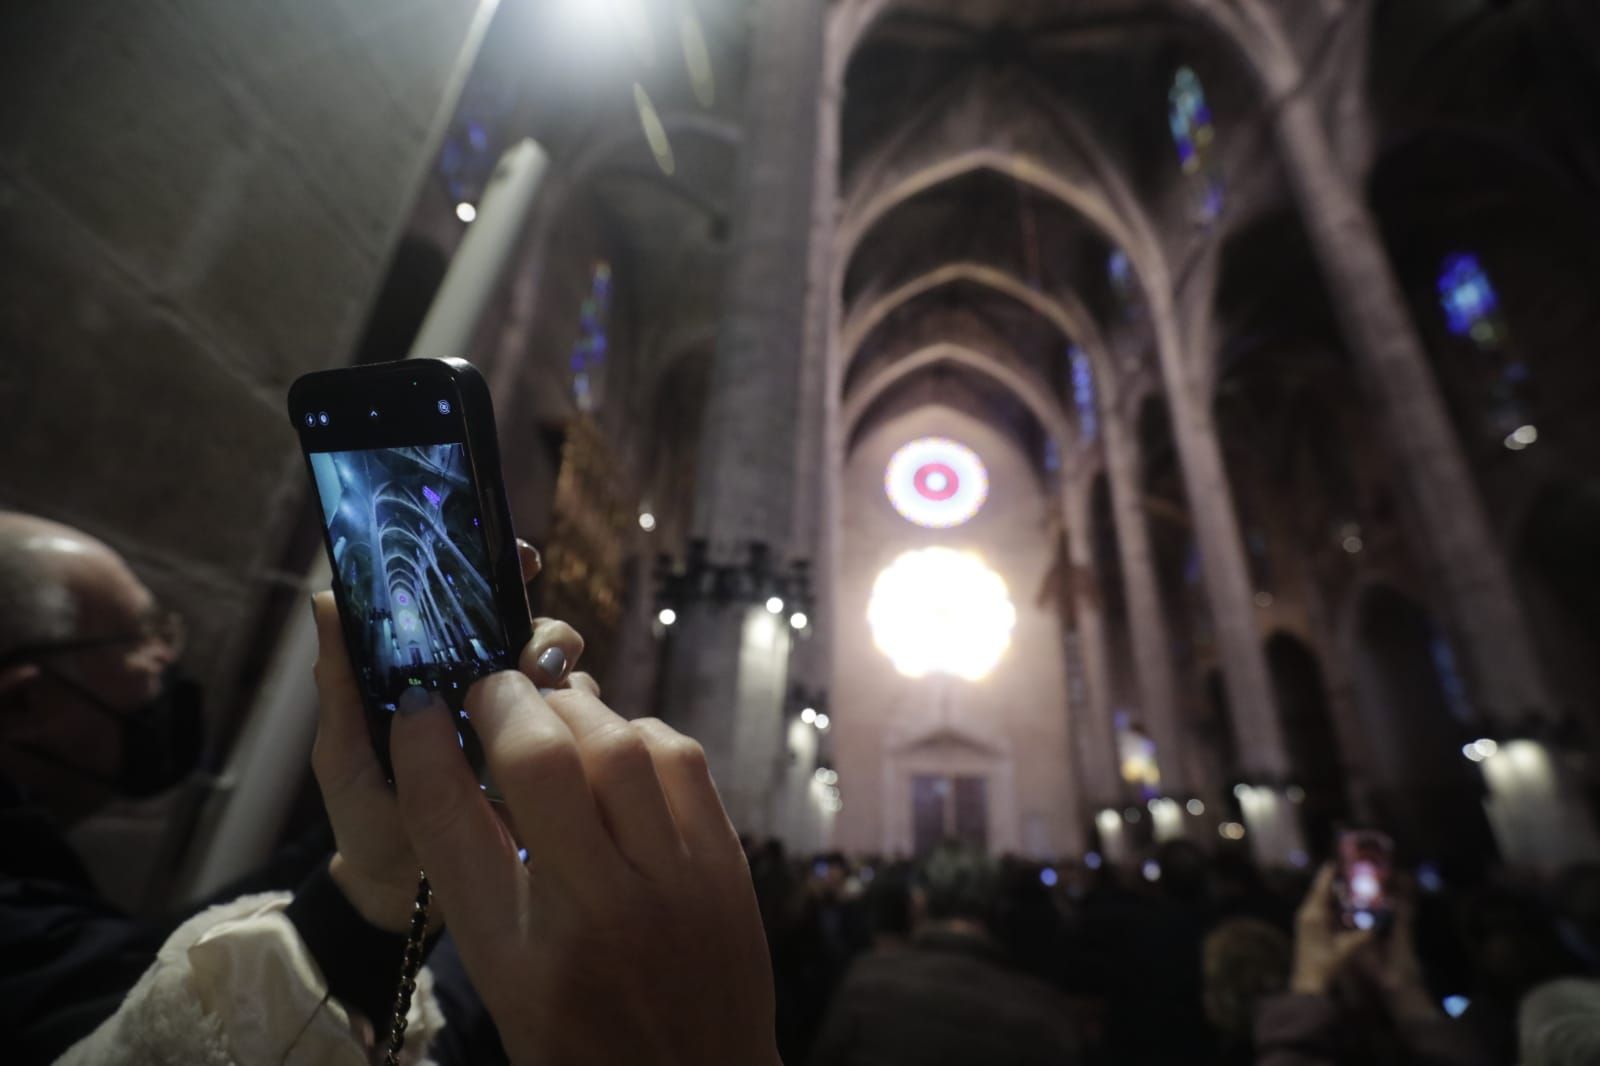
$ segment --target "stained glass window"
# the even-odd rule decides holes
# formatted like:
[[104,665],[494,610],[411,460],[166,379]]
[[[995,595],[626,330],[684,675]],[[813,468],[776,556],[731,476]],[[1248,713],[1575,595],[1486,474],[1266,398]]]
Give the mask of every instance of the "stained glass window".
[[1469,254],[1454,254],[1446,257],[1442,267],[1438,285],[1440,300],[1446,315],[1448,327],[1455,335],[1470,338],[1481,347],[1492,346],[1500,341],[1500,330],[1497,322],[1499,306],[1498,296],[1477,256]]
[[1130,321],[1135,318],[1139,307],[1137,284],[1127,253],[1121,249],[1114,249],[1108,258],[1107,271],[1113,297],[1124,319]]
[[1181,167],[1195,195],[1197,212],[1203,221],[1212,222],[1221,214],[1223,207],[1223,188],[1212,153],[1215,137],[1215,129],[1202,84],[1192,68],[1185,66],[1177,71],[1169,96],[1169,123]]
[[1506,448],[1518,452],[1538,440],[1538,429],[1528,421],[1526,392],[1529,380],[1527,365],[1515,356],[1501,309],[1501,299],[1479,257],[1470,253],[1452,253],[1443,259],[1437,283],[1438,296],[1449,332],[1470,342],[1487,358],[1488,419],[1491,431],[1502,436]]
[[1471,721],[1472,711],[1465,683],[1460,673],[1452,646],[1446,638],[1436,632],[1430,638],[1430,650],[1441,691],[1452,715],[1462,722]]
[[598,372],[606,357],[608,346],[607,331],[611,298],[611,268],[607,262],[601,261],[594,266],[590,292],[580,308],[580,333],[571,355],[570,364],[574,400],[579,410],[586,412],[594,409],[594,375]]
[[1069,351],[1070,370],[1073,402],[1077,413],[1080,439],[1086,442],[1091,441],[1096,437],[1098,430],[1096,395],[1092,366],[1086,353],[1075,344]]

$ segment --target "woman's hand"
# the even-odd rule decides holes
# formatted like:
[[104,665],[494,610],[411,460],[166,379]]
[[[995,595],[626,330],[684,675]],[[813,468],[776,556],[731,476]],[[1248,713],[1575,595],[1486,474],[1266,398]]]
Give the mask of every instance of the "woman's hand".
[[466,705],[529,862],[519,861],[516,844],[482,794],[456,742],[450,717],[438,704],[397,717],[390,737],[403,823],[450,920],[464,963],[495,1020],[513,1062],[775,1065],[774,998],[769,959],[748,868],[698,745],[656,720],[626,721],[602,704],[586,679],[546,696],[520,672],[503,672],[477,682]]
[[1323,865],[1296,914],[1294,944],[1294,960],[1290,986],[1291,992],[1326,996],[1334,978],[1352,957],[1375,937],[1371,931],[1352,931],[1339,928],[1335,923],[1336,902],[1333,890],[1335,867],[1332,863]]
[[[401,825],[394,791],[386,781],[370,742],[360,693],[347,653],[333,593],[324,591],[312,597],[320,649],[315,671],[319,700],[319,718],[311,763],[334,830],[337,851],[330,864],[330,875],[354,907],[374,926],[396,932],[407,931],[416,895],[419,863]],[[533,638],[522,653],[522,663],[541,686],[564,685],[583,648],[582,638],[567,624],[543,617],[536,620]],[[541,569],[538,554],[531,546],[521,545],[523,577],[530,581]],[[443,909],[433,908],[436,918]]]

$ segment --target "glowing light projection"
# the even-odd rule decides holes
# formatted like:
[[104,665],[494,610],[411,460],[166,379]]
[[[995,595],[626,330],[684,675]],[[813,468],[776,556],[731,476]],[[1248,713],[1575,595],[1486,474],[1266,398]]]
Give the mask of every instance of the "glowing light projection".
[[1195,193],[1197,212],[1204,221],[1211,222],[1221,215],[1223,207],[1223,187],[1211,151],[1215,138],[1215,130],[1203,87],[1192,68],[1185,66],[1177,70],[1169,96],[1169,124],[1182,169]]
[[943,438],[921,438],[901,447],[891,458],[885,474],[885,491],[892,505],[906,520],[927,528],[944,529],[961,525],[976,515],[987,497],[988,481],[985,467],[975,452],[963,445]]
[[866,613],[876,646],[890,659],[898,673],[913,678],[944,674],[978,682],[992,671],[1008,648],[1017,617],[1004,581],[975,553],[935,547],[903,553],[880,573],[874,584]]

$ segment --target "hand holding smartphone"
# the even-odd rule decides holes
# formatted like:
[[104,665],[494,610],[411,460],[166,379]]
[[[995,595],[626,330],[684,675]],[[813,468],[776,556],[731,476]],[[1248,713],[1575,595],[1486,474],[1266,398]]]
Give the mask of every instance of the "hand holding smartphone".
[[493,412],[487,387],[475,369],[463,360],[416,360],[331,370],[302,376],[290,387],[289,406],[316,493],[345,641],[362,695],[369,735],[386,779],[394,781],[388,743],[391,720],[404,693],[415,688],[438,693],[456,717],[459,741],[486,788],[481,748],[463,709],[467,689],[481,676],[514,667],[533,631],[501,473]]

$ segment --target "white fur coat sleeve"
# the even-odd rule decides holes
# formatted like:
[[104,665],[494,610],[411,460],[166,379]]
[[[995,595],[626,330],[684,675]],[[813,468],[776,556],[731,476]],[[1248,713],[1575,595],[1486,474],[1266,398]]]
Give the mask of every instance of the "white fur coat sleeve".
[[[160,949],[157,957],[111,1018],[64,1054],[56,1066],[152,1066],[181,1063],[190,1066],[252,1066],[281,1063],[290,1066],[365,1066],[382,1058],[374,1048],[373,1025],[329,998],[322,974],[284,911],[289,895],[278,893],[245,897],[201,912],[178,928]],[[408,1021],[404,1061],[425,1064],[426,1047],[445,1024],[432,991],[432,975],[425,969],[419,974]]]

